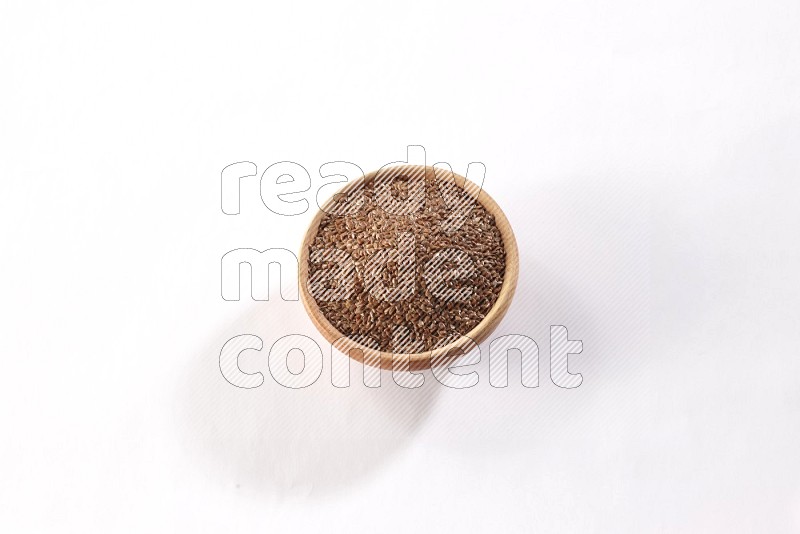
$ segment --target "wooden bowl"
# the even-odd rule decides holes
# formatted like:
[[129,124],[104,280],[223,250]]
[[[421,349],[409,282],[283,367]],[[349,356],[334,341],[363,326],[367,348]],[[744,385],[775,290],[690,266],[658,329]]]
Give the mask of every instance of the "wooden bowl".
[[[488,313],[479,324],[457,341],[431,351],[401,355],[408,363],[408,370],[418,370],[430,368],[432,359],[439,364],[449,358],[455,358],[467,351],[472,343],[479,343],[486,339],[502,320],[512,300],[517,284],[519,272],[519,256],[515,237],[506,216],[497,204],[482,188],[478,193],[477,200],[493,217],[502,237],[505,253],[505,271],[501,290],[495,303]],[[387,369],[393,369],[394,354],[366,347],[348,338],[329,322],[308,290],[309,266],[309,247],[317,234],[319,225],[326,212],[334,203],[335,196],[323,205],[310,224],[302,243],[299,258],[299,276],[301,300],[314,325],[332,345],[352,358],[362,363]],[[372,180],[379,171],[374,171],[361,178],[347,184],[336,194],[347,194],[359,186],[360,182]],[[477,186],[462,176],[455,174],[456,184],[463,188],[467,185],[467,190],[477,190]],[[418,173],[421,166],[403,165],[392,169],[404,169],[411,173],[416,169]],[[425,167],[426,177],[435,177],[434,167]]]

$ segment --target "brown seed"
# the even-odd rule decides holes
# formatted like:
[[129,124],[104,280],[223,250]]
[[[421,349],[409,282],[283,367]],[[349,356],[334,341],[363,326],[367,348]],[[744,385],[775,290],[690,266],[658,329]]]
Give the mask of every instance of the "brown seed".
[[[419,352],[442,346],[451,336],[467,334],[484,318],[499,296],[505,272],[505,253],[501,235],[492,216],[477,202],[461,227],[451,234],[444,232],[442,224],[451,213],[440,192],[440,187],[450,195],[466,195],[462,188],[448,182],[436,182],[431,171],[424,178],[424,201],[420,210],[412,214],[391,214],[383,210],[375,197],[374,180],[364,182],[363,207],[354,214],[338,216],[326,214],[319,224],[317,236],[312,240],[309,250],[337,248],[348,252],[356,267],[352,293],[346,301],[317,301],[322,313],[340,331],[349,335],[365,335],[375,340],[382,351],[391,352],[395,328],[401,325],[407,329],[404,344],[420,348]],[[465,252],[472,261],[472,275],[443,281],[443,287],[449,289],[471,288],[472,292],[466,301],[456,302],[436,297],[440,292],[429,287],[424,274],[425,267],[438,251],[452,248]],[[408,269],[412,269],[413,293],[407,298],[389,301],[375,297],[374,288],[366,286],[365,267],[376,252],[397,250],[398,236],[407,232],[413,233],[415,241],[412,257],[391,259],[377,278],[388,289],[395,288],[406,282]],[[415,186],[411,175],[394,179],[391,196],[397,200],[408,199]],[[309,274],[313,275],[317,270],[337,268],[336,262],[309,263]],[[458,268],[457,261],[447,260],[441,272]],[[343,206],[356,199],[341,195],[339,203]],[[329,289],[339,286],[332,280]]]

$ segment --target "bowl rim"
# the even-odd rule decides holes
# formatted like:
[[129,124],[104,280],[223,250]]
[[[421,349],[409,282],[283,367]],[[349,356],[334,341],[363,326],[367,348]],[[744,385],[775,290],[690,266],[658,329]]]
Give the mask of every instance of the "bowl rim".
[[[450,172],[430,166],[404,164],[384,167],[370,172],[346,184],[321,206],[309,225],[302,241],[299,256],[299,281],[301,301],[313,324],[331,345],[359,363],[385,369],[395,369],[399,365],[405,370],[405,359],[408,363],[407,370],[421,370],[430,368],[434,360],[438,366],[456,358],[471,347],[484,341],[498,325],[507,312],[516,289],[519,275],[519,255],[515,237],[507,217],[491,196],[465,177],[453,172],[457,185],[465,189],[475,199],[493,216],[502,238],[505,254],[505,271],[500,292],[496,301],[485,317],[470,331],[452,343],[436,349],[418,353],[392,353],[370,348],[360,344],[339,331],[325,316],[308,289],[309,245],[317,234],[320,222],[339,194],[347,194],[364,182],[371,180],[380,172],[389,169],[414,171],[424,167],[426,179],[433,173],[433,179],[437,181],[436,170]],[[473,193],[477,189],[477,199]]]

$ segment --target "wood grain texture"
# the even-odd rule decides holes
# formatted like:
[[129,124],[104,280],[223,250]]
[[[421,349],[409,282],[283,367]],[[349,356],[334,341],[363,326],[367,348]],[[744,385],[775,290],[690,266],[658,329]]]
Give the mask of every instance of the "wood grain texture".
[[[408,358],[410,371],[430,368],[432,360],[441,361],[457,357],[473,343],[480,343],[486,339],[499,324],[507,311],[515,292],[519,275],[519,255],[514,233],[505,215],[497,204],[486,192],[481,189],[476,200],[492,215],[501,234],[505,251],[505,272],[501,289],[495,304],[479,324],[459,340],[432,351],[403,355],[403,358]],[[382,369],[393,369],[394,354],[369,348],[350,340],[329,322],[308,290],[309,250],[325,212],[334,202],[333,197],[318,212],[310,224],[302,243],[299,256],[299,276],[301,300],[314,325],[331,345],[358,361],[373,365],[379,362]],[[373,171],[363,178],[346,184],[337,194],[347,194],[356,188],[363,181],[373,180],[378,171]],[[468,181],[465,177],[455,174],[456,183],[463,188]],[[434,167],[426,167],[426,177],[434,178]],[[419,166],[400,166],[409,170],[419,169]]]

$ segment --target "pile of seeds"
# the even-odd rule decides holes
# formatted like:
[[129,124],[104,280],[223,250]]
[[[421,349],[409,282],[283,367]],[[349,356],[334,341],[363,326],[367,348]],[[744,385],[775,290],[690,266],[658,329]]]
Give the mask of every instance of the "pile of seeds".
[[[437,178],[430,167],[412,179],[402,174],[392,177],[388,188],[378,189],[375,178],[365,181],[358,195],[341,196],[322,218],[316,235],[309,245],[309,280],[322,278],[323,271],[337,267],[351,275],[345,280],[325,281],[327,293],[317,290],[314,297],[323,314],[340,332],[364,345],[386,352],[415,353],[442,347],[468,333],[485,317],[498,298],[505,271],[505,252],[500,232],[492,215],[453,181]],[[417,201],[424,192],[423,201],[412,210],[384,209],[387,204],[379,201],[378,194],[387,194],[387,190],[399,207],[414,194]],[[463,216],[453,225],[454,198],[459,198]],[[327,295],[338,294],[338,298],[327,299]],[[386,184],[379,177],[380,187]]]

